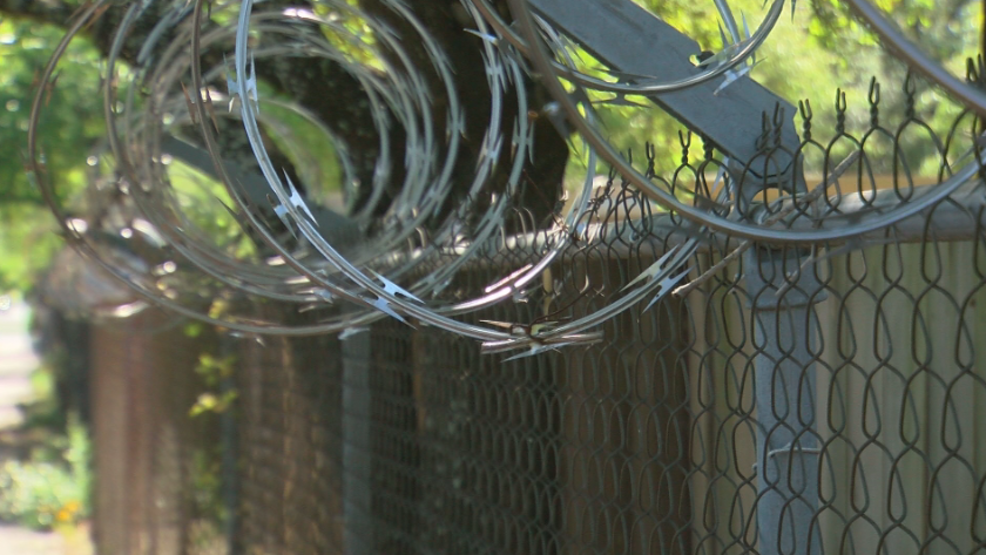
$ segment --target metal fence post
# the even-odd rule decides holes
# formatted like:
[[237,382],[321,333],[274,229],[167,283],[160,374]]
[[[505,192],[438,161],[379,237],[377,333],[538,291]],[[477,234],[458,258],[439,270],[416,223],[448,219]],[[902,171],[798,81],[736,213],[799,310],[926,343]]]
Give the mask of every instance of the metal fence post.
[[800,271],[802,258],[794,248],[781,251],[757,248],[748,250],[744,261],[747,289],[752,301],[751,318],[757,351],[754,357],[757,434],[757,463],[758,497],[756,505],[759,551],[763,555],[821,555],[821,543],[818,527],[814,519],[818,504],[818,445],[816,431],[816,378],[812,352],[819,331],[812,306],[825,298],[813,271]]
[[[239,491],[241,478],[237,461],[241,458],[238,416],[228,409],[220,413],[221,495],[228,515],[224,523],[224,533],[230,555],[240,555],[245,551],[241,541],[240,516],[240,502]],[[229,375],[223,375],[220,384],[220,394],[224,395],[238,390],[236,379]],[[220,339],[219,348],[222,356],[228,356],[232,350],[230,341]]]
[[371,332],[362,331],[342,341],[343,367],[342,407],[343,444],[342,451],[344,538],[346,555],[360,555],[373,553],[371,509],[371,442],[370,414],[371,410],[370,368],[372,358]]

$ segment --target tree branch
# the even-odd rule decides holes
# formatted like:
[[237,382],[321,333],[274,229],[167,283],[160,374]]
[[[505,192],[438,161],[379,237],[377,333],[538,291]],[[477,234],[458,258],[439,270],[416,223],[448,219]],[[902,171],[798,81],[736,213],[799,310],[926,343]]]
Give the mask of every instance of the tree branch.
[[77,7],[68,3],[56,0],[0,0],[0,13],[15,18],[20,18],[65,27]]
[[[379,152],[379,138],[366,94],[353,76],[333,61],[299,56],[256,60],[258,78],[305,107],[325,124],[343,144],[353,163],[356,178],[361,185],[351,203],[358,210],[369,199]],[[462,22],[457,20],[449,2],[417,2],[412,8],[424,27],[437,41],[448,57],[456,80],[454,86],[465,110],[466,134],[453,174],[453,194],[446,200],[443,216],[462,202],[482,152],[481,145],[489,115],[490,98],[481,51],[480,39],[464,31]],[[526,162],[525,171],[527,186],[521,198],[516,200],[539,225],[554,212],[560,193],[568,152],[567,143],[544,118],[534,120],[537,160]],[[379,0],[363,0],[362,7],[370,16],[379,18],[405,39],[402,44],[419,70],[424,72],[432,95],[432,117],[438,129],[442,129],[449,98],[437,72],[433,69],[416,31]],[[76,9],[75,5],[55,0],[0,0],[0,13],[62,27],[66,26]],[[170,7],[169,3],[153,1],[131,31],[121,51],[122,60],[134,66],[144,40]],[[125,4],[112,6],[86,31],[100,52],[108,54],[115,32],[127,9]],[[257,170],[251,149],[242,133],[229,132],[220,134],[220,145],[226,157],[244,168]],[[396,156],[391,169],[391,181],[384,199],[373,211],[378,216],[385,212],[403,180],[403,157]],[[502,192],[506,185],[506,168],[511,149],[502,149],[500,171],[486,186],[486,199],[478,199],[477,211],[482,212],[491,194]],[[517,107],[508,102],[501,134],[512,137],[514,118],[528,116],[517,114]],[[286,168],[292,180],[301,187],[301,181],[283,153],[271,148],[275,163]],[[403,129],[392,125],[389,138],[394,148],[401,149],[405,141]],[[203,53],[204,61],[214,66],[221,63],[223,52],[214,48]],[[280,1],[263,3],[266,9],[308,3]],[[529,80],[522,85],[532,97],[539,94],[538,85]],[[157,44],[166,45],[172,41],[165,35]]]

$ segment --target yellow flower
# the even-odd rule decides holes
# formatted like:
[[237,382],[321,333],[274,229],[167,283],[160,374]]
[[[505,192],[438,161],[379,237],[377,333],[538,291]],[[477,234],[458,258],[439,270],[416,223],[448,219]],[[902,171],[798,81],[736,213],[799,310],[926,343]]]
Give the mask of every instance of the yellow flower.
[[81,506],[79,501],[69,501],[60,508],[55,515],[56,522],[63,523],[67,523],[73,521]]

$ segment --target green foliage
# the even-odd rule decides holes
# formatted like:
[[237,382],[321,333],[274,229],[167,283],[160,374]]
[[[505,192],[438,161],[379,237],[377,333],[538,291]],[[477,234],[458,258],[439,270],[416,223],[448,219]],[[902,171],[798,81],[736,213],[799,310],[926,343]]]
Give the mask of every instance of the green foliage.
[[190,471],[191,489],[195,508],[198,513],[211,519],[218,523],[225,520],[227,509],[222,499],[221,458],[216,449],[194,450]]
[[223,497],[222,460],[219,448],[217,447],[198,449],[193,450],[189,467],[191,516],[192,520],[189,527],[189,544],[193,547],[192,552],[199,553],[225,552],[226,539],[223,533],[224,526],[231,517],[228,505]]
[[[274,143],[282,152],[286,153],[306,185],[306,195],[316,202],[342,210],[343,171],[340,165],[333,139],[324,131],[297,112],[275,103],[267,103],[262,106],[263,112],[278,124],[271,126],[270,135]],[[280,98],[280,102],[290,102],[290,98]]]
[[223,185],[219,182],[176,160],[168,164],[168,178],[172,186],[179,208],[188,219],[192,223],[220,248],[230,255],[241,259],[256,256],[256,246],[242,233],[242,224],[228,211],[222,206],[233,207],[234,203]]
[[[838,87],[845,93],[848,106],[845,121],[846,130],[861,135],[870,125],[869,87],[872,76],[881,82],[881,122],[894,131],[906,114],[905,97],[901,89],[907,69],[884,51],[875,36],[852,18],[845,3],[838,0],[799,1],[792,17],[789,8],[758,53],[759,62],[751,71],[752,78],[794,105],[807,98],[812,104],[814,137],[826,142],[836,134],[836,112],[833,101]],[[977,33],[983,21],[977,3],[966,0],[948,0],[942,3],[925,0],[880,0],[879,4],[935,59],[940,60],[957,75],[963,75],[965,59],[978,53]],[[651,107],[645,99],[631,99],[648,107],[597,104],[602,129],[612,144],[625,152],[632,148],[636,165],[642,167],[645,142],[656,145],[658,175],[669,176],[681,161],[681,145],[677,133],[684,128],[681,123]],[[701,48],[715,52],[723,49],[718,16],[713,1],[694,3],[687,0],[634,0],[697,41]],[[962,109],[925,83],[917,81],[917,118],[930,124],[938,133],[945,133]],[[938,170],[938,157],[931,141],[915,139],[907,154],[920,173],[933,176]],[[753,32],[767,13],[762,0],[729,0],[733,13],[741,28],[744,18]],[[867,150],[877,162],[875,172],[886,171],[892,160],[889,150],[880,151],[880,145],[868,145]],[[580,179],[586,158],[572,157],[568,181],[570,186]],[[593,72],[595,66],[591,57],[580,51],[581,69]],[[692,161],[702,155],[698,140],[693,140],[691,151]],[[842,144],[833,152],[837,158],[845,154],[850,145]],[[596,95],[595,101],[613,95]],[[604,172],[609,168],[600,166],[597,171]],[[640,55],[660,55],[643,51]]]
[[91,509],[90,495],[92,480],[90,467],[91,447],[89,438],[83,425],[73,418],[69,424],[64,446],[59,457],[47,456],[39,450],[30,462],[7,461],[0,469],[0,520],[15,522],[36,529],[48,529],[61,525],[75,524],[89,516]]
[[[816,136],[825,140],[836,127],[832,103],[837,85],[845,90],[849,107],[845,124],[849,130],[863,130],[869,123],[868,86],[871,75],[883,82],[881,109],[885,122],[900,121],[905,109],[900,89],[905,69],[882,50],[873,34],[852,19],[844,0],[807,0],[799,2],[793,17],[786,13],[758,55],[762,61],[751,71],[754,79],[793,103],[806,98],[812,101]],[[55,224],[23,170],[28,116],[38,77],[63,31],[57,28],[6,19],[0,22],[0,148],[5,155],[0,156],[0,291],[29,288],[61,244]],[[92,147],[103,135],[99,54],[83,40],[75,40],[59,66],[57,85],[43,95],[46,106],[39,130],[46,166],[62,200],[71,198],[87,184],[87,161]],[[979,3],[968,0],[877,0],[877,4],[931,55],[961,76],[965,58],[978,52],[978,34],[983,22]],[[599,106],[603,126],[612,143],[625,151],[632,148],[639,162],[645,141],[657,145],[658,171],[667,175],[681,160],[680,123],[654,109],[629,106]],[[238,224],[215,200],[230,201],[218,185],[177,164],[170,171],[179,202],[191,221],[230,253],[243,258],[256,255],[251,244],[242,238]],[[283,118],[283,132],[274,134],[276,143],[288,152],[310,184],[336,184],[342,180],[335,156],[318,154],[331,151],[330,139],[289,111],[266,105],[264,109]],[[696,40],[702,49],[717,51],[723,47],[715,5],[711,0],[635,0]],[[937,130],[944,130],[960,110],[934,90],[920,84],[917,116]],[[767,11],[761,0],[731,0],[735,17],[755,29]],[[374,40],[365,21],[342,15],[336,23],[370,44]],[[309,187],[323,203],[338,200],[338,187]],[[909,155],[924,157],[921,172],[934,172],[937,166],[932,152],[918,149]],[[578,181],[584,159],[573,155],[569,180]],[[364,54],[352,44],[336,45],[358,58]],[[218,10],[216,17],[230,17],[236,12]],[[692,157],[700,155],[696,140],[692,148]],[[592,58],[586,57],[585,69],[592,70]],[[657,52],[640,52],[641,56],[661,54]]]
[[[940,61],[948,63],[957,56],[963,57],[969,54],[969,48],[977,46],[977,38],[982,26],[981,3],[969,0],[878,0],[874,3],[892,19],[908,38],[920,44],[927,54]],[[814,41],[833,51],[842,50],[855,39],[867,52],[875,49],[877,43],[875,38],[860,24],[851,17],[846,2],[838,0],[812,0],[809,4],[813,18],[809,30]]]
[[[0,149],[4,153],[0,158],[0,290],[27,290],[60,245],[55,223],[44,206],[40,192],[28,180],[24,170],[29,116],[39,77],[62,33],[58,28],[4,19],[0,24]],[[39,129],[39,144],[50,177],[55,179],[59,196],[64,199],[78,193],[86,183],[85,163],[89,149],[95,139],[103,135],[99,89],[99,57],[95,50],[79,39],[69,47],[59,67],[56,84],[43,94],[44,110]]]
[[239,394],[234,390],[223,390],[222,382],[233,375],[236,357],[232,355],[220,358],[204,352],[199,358],[199,363],[194,370],[202,379],[208,390],[199,395],[189,414],[193,417],[208,413],[221,413],[229,409],[237,398]]

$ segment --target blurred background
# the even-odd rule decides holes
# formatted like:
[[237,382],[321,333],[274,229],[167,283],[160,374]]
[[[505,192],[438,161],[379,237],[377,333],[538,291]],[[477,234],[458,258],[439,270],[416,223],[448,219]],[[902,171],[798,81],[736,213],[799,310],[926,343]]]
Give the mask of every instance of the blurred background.
[[[225,332],[149,308],[127,288],[66,247],[49,209],[24,172],[29,109],[38,93],[47,107],[40,131],[48,169],[59,178],[60,203],[81,214],[102,211],[111,200],[99,192],[97,171],[105,139],[100,77],[104,64],[98,49],[85,40],[72,41],[60,65],[55,88],[37,91],[38,76],[64,32],[67,19],[82,3],[72,0],[25,2],[0,0],[0,524],[0,555],[59,553],[81,555],[93,552],[90,523],[94,512],[93,463],[102,455],[93,448],[94,404],[104,409],[129,391],[128,378],[163,362],[194,371],[181,390],[166,401],[204,437],[214,437],[235,397],[222,387],[231,362],[217,339]],[[811,99],[816,129],[866,128],[872,117],[868,102],[872,77],[889,84],[903,83],[906,69],[884,52],[872,35],[854,21],[838,0],[803,0],[763,47],[751,75],[788,101]],[[929,53],[958,75],[964,75],[967,58],[979,55],[984,4],[972,0],[882,0],[877,4]],[[614,144],[656,144],[669,154],[658,158],[658,173],[673,171],[678,162],[680,124],[655,110],[609,104],[599,110]],[[195,511],[204,515],[199,541],[207,545],[222,520],[221,461],[208,441],[191,442],[195,447],[179,470],[196,486]],[[723,47],[713,2],[639,0],[645,6],[710,50]],[[961,109],[934,89],[918,83],[916,117],[936,129],[946,129]],[[234,242],[239,229],[217,202],[202,208],[189,188],[187,204],[220,242]],[[882,88],[881,112],[900,115],[915,108],[897,86]],[[730,5],[755,27],[765,11],[759,0],[736,0]],[[565,183],[576,188],[587,159],[573,154]],[[934,176],[940,162],[930,145],[924,166],[916,172]],[[836,84],[844,90],[848,107],[841,122],[835,109]],[[126,495],[126,489],[106,492],[103,506],[125,511],[127,503],[113,505],[112,496]],[[101,449],[127,449],[141,443],[138,437],[127,443],[104,440]],[[94,368],[101,364],[120,372],[102,380],[94,380]],[[324,157],[319,176],[338,174],[331,157]],[[919,145],[908,160],[923,160]],[[112,418],[134,416],[123,409]]]

